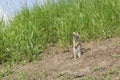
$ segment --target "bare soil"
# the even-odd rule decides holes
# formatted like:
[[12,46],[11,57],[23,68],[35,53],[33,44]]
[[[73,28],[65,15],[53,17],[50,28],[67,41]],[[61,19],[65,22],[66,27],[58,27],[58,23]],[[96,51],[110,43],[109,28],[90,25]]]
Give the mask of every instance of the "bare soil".
[[17,79],[17,74],[21,72],[22,71],[26,72],[26,74],[30,74],[27,77],[28,80],[105,80],[107,78],[106,80],[110,80],[109,78],[110,77],[111,79],[112,80],[120,80],[120,38],[110,38],[112,39],[107,39],[100,41],[91,42],[82,44],[83,50],[83,55],[79,58],[74,59],[73,57],[72,46],[71,46],[64,48],[59,48],[55,46],[49,46],[42,55],[42,60],[29,63],[25,64],[20,64],[16,66],[15,66],[11,69],[14,71],[10,76],[14,77],[15,80]]

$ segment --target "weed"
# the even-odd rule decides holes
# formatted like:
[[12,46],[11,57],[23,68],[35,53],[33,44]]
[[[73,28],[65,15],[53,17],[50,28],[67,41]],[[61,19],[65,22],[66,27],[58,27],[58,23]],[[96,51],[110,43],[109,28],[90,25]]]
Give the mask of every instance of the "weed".
[[111,67],[111,68],[107,70],[108,71],[102,74],[102,79],[105,80],[112,80],[112,75],[117,74],[119,74],[119,66],[115,66]]
[[20,71],[17,75],[17,80],[27,80],[29,76],[29,74],[28,73],[24,71]]
[[58,75],[58,77],[60,77],[64,76],[64,72],[60,72]]
[[0,79],[3,79],[1,78],[6,77],[13,73],[13,72],[9,66],[2,68],[0,72]]
[[39,73],[42,78],[46,77],[47,75],[48,77],[48,73],[44,70],[43,70]]
[[110,68],[108,71],[108,74],[113,74],[118,72],[117,68],[113,67],[114,68]]
[[97,66],[93,66],[92,69],[91,67],[92,71],[96,71],[100,69],[100,66],[96,65]]
[[98,79],[94,76],[86,76],[80,79],[81,80],[96,80]]
[[112,80],[111,76],[110,75],[106,75],[101,78],[104,80]]

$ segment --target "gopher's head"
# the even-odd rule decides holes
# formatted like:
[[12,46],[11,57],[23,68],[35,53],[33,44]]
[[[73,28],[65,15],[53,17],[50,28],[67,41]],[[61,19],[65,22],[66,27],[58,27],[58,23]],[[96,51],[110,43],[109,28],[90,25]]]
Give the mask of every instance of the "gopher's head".
[[73,36],[75,37],[79,37],[79,36],[78,32],[73,32]]

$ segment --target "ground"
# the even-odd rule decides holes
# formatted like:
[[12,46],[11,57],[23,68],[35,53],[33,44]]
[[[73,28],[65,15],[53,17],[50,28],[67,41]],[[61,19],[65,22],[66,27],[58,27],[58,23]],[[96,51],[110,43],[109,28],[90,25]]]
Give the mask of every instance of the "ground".
[[112,38],[110,39],[106,39],[101,41],[97,41],[82,43],[83,51],[81,58],[74,59],[73,57],[72,46],[71,46],[64,48],[59,48],[53,45],[48,47],[42,55],[42,60],[38,61],[35,61],[30,63],[20,64],[12,67],[10,70],[11,73],[5,76],[5,78],[3,75],[3,80],[25,80],[120,80],[120,38]]

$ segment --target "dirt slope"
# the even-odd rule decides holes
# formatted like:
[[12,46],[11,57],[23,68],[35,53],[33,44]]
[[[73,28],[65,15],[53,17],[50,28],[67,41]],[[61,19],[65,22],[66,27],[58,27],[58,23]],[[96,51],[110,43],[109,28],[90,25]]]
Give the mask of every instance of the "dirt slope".
[[12,70],[15,71],[10,76],[14,77],[15,80],[17,79],[17,74],[24,70],[25,74],[28,74],[26,79],[33,80],[111,80],[120,80],[120,38],[111,38],[113,39],[108,39],[98,42],[94,42],[84,43],[82,44],[83,48],[83,52],[84,52],[80,59],[79,58],[75,59],[73,58],[72,47],[72,46],[63,49],[52,46],[54,47],[49,47],[43,54],[42,52],[43,58],[41,61],[37,61],[33,62],[23,65],[21,64],[14,67],[13,68]]

